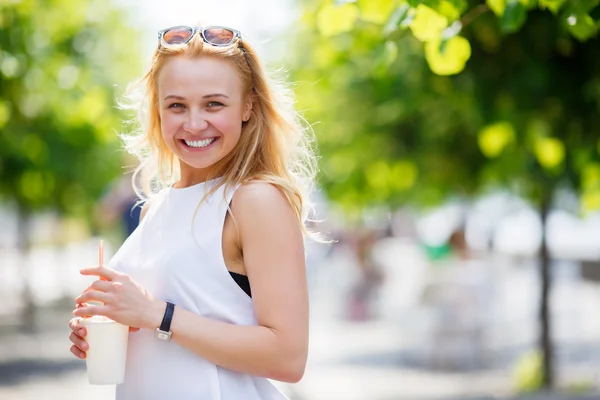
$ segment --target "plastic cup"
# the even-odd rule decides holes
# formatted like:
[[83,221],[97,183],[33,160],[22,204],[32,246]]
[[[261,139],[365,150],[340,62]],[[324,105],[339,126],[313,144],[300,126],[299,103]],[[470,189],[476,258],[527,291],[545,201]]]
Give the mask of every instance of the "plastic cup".
[[113,385],[123,383],[124,379],[126,362],[129,327],[118,323],[105,317],[98,316],[87,318],[82,318],[80,322],[87,330],[87,335],[85,339],[89,346],[87,351],[86,362],[88,378],[90,384],[99,385]]

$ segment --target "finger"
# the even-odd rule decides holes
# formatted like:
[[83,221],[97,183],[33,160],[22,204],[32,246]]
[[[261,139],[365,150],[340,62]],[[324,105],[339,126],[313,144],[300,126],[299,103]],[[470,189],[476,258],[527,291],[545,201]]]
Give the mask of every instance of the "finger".
[[82,338],[75,334],[75,332],[72,332],[69,336],[69,338],[74,345],[79,349],[82,351],[86,351],[90,348],[89,347],[88,343]]
[[113,299],[112,295],[105,292],[95,290],[91,290],[83,293],[76,298],[75,299],[75,303],[85,303],[89,301],[98,301],[104,303],[110,303]]
[[110,281],[116,279],[120,274],[116,271],[112,269],[105,266],[98,266],[94,267],[87,267],[80,270],[81,275],[87,275],[98,276],[102,279],[103,278]]
[[105,281],[107,280],[100,279],[100,280],[95,281],[91,284],[90,289],[105,292],[109,291],[113,284],[109,281]]
[[81,359],[85,359],[86,357],[86,353],[78,348],[74,345],[73,344],[70,348],[70,351],[77,357]]
[[69,322],[69,326],[71,330],[75,331],[76,330],[80,327],[80,318],[72,318]]
[[79,336],[83,338],[87,335],[87,331],[81,324],[81,318],[77,317],[72,319],[69,323],[69,326],[73,332],[74,332]]
[[83,317],[89,317],[98,315],[99,316],[107,316],[108,308],[105,306],[93,306],[87,305],[84,307],[82,307],[74,310],[73,313],[74,316]]

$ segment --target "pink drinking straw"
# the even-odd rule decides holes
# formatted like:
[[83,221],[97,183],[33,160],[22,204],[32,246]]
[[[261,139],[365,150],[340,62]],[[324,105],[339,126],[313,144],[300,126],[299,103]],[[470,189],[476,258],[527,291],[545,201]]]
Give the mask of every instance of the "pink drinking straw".
[[[98,260],[99,266],[102,266],[103,264],[103,252],[104,254],[103,247],[103,240],[101,240],[99,241],[98,252]],[[91,301],[89,301],[88,304],[102,304],[101,302]],[[92,318],[87,316],[83,318]],[[102,279],[104,278],[100,277],[101,280],[104,280]]]
[[100,240],[99,243],[98,254],[99,266],[103,266],[103,240]]

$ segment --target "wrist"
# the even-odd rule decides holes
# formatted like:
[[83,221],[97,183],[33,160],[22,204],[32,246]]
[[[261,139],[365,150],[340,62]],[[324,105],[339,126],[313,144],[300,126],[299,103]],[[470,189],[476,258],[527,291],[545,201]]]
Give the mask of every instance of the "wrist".
[[166,302],[159,300],[153,300],[148,310],[146,320],[146,328],[151,330],[155,330],[156,328],[160,327],[165,312],[166,306]]

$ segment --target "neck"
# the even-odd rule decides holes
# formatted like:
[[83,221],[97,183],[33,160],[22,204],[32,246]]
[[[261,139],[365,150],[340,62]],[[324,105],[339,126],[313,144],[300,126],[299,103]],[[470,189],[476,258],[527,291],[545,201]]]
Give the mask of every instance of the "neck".
[[180,161],[180,177],[178,181],[172,186],[175,188],[183,188],[199,184],[206,181],[210,178],[212,170],[211,168],[194,168]]

